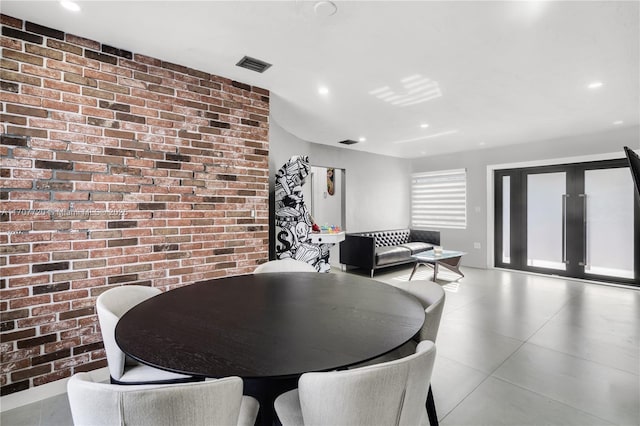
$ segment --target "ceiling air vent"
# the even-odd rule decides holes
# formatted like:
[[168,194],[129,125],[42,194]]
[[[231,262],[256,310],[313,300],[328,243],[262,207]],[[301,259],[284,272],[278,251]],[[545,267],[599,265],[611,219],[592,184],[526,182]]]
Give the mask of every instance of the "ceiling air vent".
[[261,73],[273,65],[260,60],[246,56],[244,56],[236,65],[247,69]]
[[352,140],[347,139],[339,142],[340,144],[351,145],[358,143],[358,141]]

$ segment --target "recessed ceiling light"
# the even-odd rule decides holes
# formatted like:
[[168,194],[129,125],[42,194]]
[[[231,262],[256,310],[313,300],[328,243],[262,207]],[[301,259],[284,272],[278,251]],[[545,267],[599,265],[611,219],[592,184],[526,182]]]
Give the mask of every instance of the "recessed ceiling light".
[[359,140],[361,142],[365,142],[366,140],[366,138],[364,137],[360,137]]
[[422,128],[428,128],[429,126],[429,124],[424,123],[419,126]]
[[590,89],[595,89],[599,88],[603,86],[603,83],[600,81],[595,81],[591,83],[587,86]]
[[337,11],[337,6],[333,2],[329,1],[318,1],[314,6],[314,11],[316,15],[322,17],[326,17],[333,16]]
[[81,11],[80,10],[80,6],[76,3],[72,1],[67,0],[63,0],[59,2],[62,6],[68,10],[75,12]]
[[486,142],[480,142],[479,145],[482,146],[486,145]]
[[613,121],[613,125],[619,125],[623,124],[623,121],[619,120],[614,122]]
[[327,95],[329,93],[329,89],[327,87],[323,86],[322,86],[318,88],[318,93],[322,95]]
[[426,151],[421,151],[420,154],[422,155],[426,155]]

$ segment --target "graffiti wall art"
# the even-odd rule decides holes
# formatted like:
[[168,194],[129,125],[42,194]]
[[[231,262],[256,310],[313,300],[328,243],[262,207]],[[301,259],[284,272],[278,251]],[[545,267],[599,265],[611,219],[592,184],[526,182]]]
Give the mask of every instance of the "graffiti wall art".
[[320,272],[328,271],[329,267],[328,260],[328,249],[323,250],[322,245],[312,244],[309,239],[314,223],[310,213],[307,209],[303,198],[302,187],[311,170],[308,156],[293,156],[276,172],[275,187],[276,250],[276,255],[278,259],[290,258],[311,264]]

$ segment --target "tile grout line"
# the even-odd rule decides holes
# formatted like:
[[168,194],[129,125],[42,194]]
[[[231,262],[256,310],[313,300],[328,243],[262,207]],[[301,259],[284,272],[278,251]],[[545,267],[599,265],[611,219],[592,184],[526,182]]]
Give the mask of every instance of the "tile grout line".
[[587,412],[579,408],[573,406],[562,401],[557,400],[546,395],[507,380],[497,376],[490,376],[491,378],[502,382],[509,385],[514,386],[525,391],[530,392],[543,398],[552,401],[569,408],[580,412],[587,415],[598,419],[613,425],[617,424],[611,420],[606,419],[592,413]]
[[[443,420],[451,413],[474,392],[484,383],[490,378],[498,378],[493,376],[493,374],[517,353],[527,342],[528,344],[530,338],[534,335],[552,319],[556,317],[560,312],[569,302],[574,296],[568,298],[562,306],[547,320],[536,330],[531,334],[523,341],[508,336],[504,336],[499,333],[495,333],[495,334],[521,342],[519,346],[515,348],[513,352],[494,369],[489,373],[485,377],[480,383],[476,386],[451,409],[442,419]],[[560,403],[562,402],[547,397],[547,398]],[[464,363],[460,363],[464,365]]]
[[585,358],[572,353],[565,352],[536,343],[530,342],[530,339],[536,334],[550,322],[559,315],[562,310],[568,305],[570,301],[579,296],[571,296],[560,308],[556,313],[552,316],[540,327],[536,330],[527,338],[525,342],[537,347],[552,351],[561,354],[575,358],[583,361],[592,362],[601,366],[617,370],[626,374],[630,374],[636,376],[640,376],[640,375],[614,366],[608,365],[598,361]]

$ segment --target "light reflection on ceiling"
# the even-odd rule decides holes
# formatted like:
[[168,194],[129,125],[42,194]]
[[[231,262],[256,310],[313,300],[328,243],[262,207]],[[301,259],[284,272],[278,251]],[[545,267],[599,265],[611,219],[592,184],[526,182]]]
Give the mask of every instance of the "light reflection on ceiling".
[[396,106],[409,106],[419,104],[443,96],[438,83],[420,74],[415,74],[400,80],[401,88],[395,90],[387,85],[370,91],[369,94],[374,96],[384,101]]
[[452,129],[452,130],[443,131],[438,133],[423,136],[415,138],[402,140],[394,141],[391,143],[398,144],[413,142],[420,141],[447,135],[455,134],[459,132],[460,131],[456,129]]

